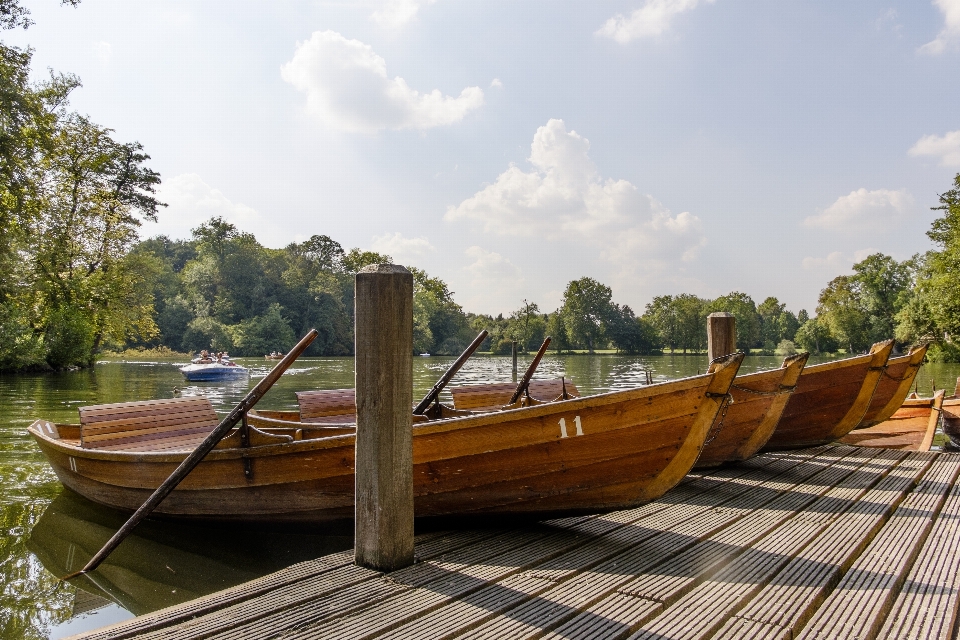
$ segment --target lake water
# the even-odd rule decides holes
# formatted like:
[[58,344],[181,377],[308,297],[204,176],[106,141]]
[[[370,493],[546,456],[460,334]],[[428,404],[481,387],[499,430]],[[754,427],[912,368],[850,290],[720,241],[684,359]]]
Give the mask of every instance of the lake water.
[[[256,359],[237,359],[251,370],[251,379],[224,383],[185,383],[172,360],[100,362],[91,370],[50,374],[0,375],[0,581],[0,632],[3,638],[60,638],[172,605],[258,577],[296,562],[352,547],[352,531],[313,528],[224,528],[149,521],[141,525],[95,573],[65,584],[58,577],[81,568],[126,519],[124,514],[98,506],[63,489],[25,429],[37,417],[59,422],[78,422],[78,406],[103,403],[173,397],[177,387],[182,395],[206,395],[220,414],[225,415],[274,364]],[[706,356],[683,356],[549,355],[543,359],[536,378],[566,377],[573,380],[583,395],[643,385],[649,368],[655,382],[694,375],[706,369]],[[353,358],[299,359],[258,405],[265,409],[296,409],[295,391],[353,387]],[[511,358],[476,356],[465,365],[452,384],[511,380]],[[415,398],[421,398],[449,366],[453,357],[414,358]],[[928,395],[934,383],[952,393],[960,365],[927,364],[917,377],[921,393]],[[749,356],[740,369],[745,372],[779,367],[780,357]],[[531,356],[520,356],[521,373]]]

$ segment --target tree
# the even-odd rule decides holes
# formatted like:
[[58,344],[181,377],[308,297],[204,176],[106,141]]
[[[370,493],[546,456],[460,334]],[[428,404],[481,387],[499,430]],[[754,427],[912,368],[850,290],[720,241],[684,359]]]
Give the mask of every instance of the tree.
[[641,354],[646,355],[659,351],[658,338],[655,329],[649,321],[637,317],[628,305],[621,306],[614,304],[607,330],[612,343],[620,352],[628,354]]
[[708,305],[708,312],[729,312],[736,318],[737,348],[746,352],[751,348],[762,347],[761,336],[761,321],[754,301],[746,294],[739,292],[730,292],[732,293],[719,297]]
[[611,302],[612,292],[610,288],[589,277],[585,277],[569,283],[564,293],[562,310],[568,338],[572,343],[585,345],[589,353],[593,353],[598,346],[603,346],[606,342],[605,330],[612,308]]
[[832,352],[836,350],[838,345],[826,325],[814,318],[808,320],[796,331],[795,342],[804,350],[814,354],[818,354],[826,352]]
[[933,222],[927,235],[938,247],[913,261],[916,271],[915,284],[911,293],[905,296],[897,316],[897,339],[908,341],[932,339],[934,343],[928,353],[930,358],[942,361],[960,361],[960,347],[956,339],[960,332],[960,173],[954,177],[953,188],[940,195],[940,205],[933,209],[944,213]]
[[831,334],[851,353],[863,352],[870,345],[869,318],[861,303],[856,286],[856,282],[851,276],[839,276],[830,281],[825,289],[821,291],[817,307],[818,321],[828,327]]
[[896,316],[906,302],[913,284],[914,263],[910,260],[901,263],[881,253],[875,253],[853,266],[855,286],[859,299],[859,305],[868,317],[869,326],[868,331],[870,342],[877,342],[893,338],[895,334]]
[[52,148],[43,160],[44,184],[39,196],[43,204],[42,213],[25,220],[32,241],[25,249],[31,255],[41,307],[48,310],[38,322],[44,332],[53,329],[52,320],[66,313],[82,316],[73,326],[76,333],[82,327],[90,333],[81,340],[91,346],[83,361],[68,363],[91,362],[106,338],[122,341],[128,334],[149,336],[155,329],[152,318],[153,309],[148,290],[139,285],[144,275],[124,259],[136,239],[141,220],[156,220],[157,208],[165,206],[154,197],[160,175],[142,165],[149,157],[138,143],[120,144],[110,137],[111,130],[98,126],[83,117],[72,115],[65,118],[52,140]]

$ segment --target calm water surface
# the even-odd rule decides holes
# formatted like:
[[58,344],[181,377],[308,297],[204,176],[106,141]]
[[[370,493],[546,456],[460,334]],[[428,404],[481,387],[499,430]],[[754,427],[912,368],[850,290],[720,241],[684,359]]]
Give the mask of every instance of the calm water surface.
[[[25,429],[38,416],[57,422],[77,422],[79,405],[173,397],[177,387],[183,395],[206,395],[220,414],[225,415],[269,369],[265,360],[237,359],[252,372],[250,380],[217,383],[186,384],[172,361],[103,361],[90,371],[0,376],[0,581],[0,634],[5,638],[59,638],[192,599],[254,578],[297,562],[352,547],[352,532],[315,527],[243,529],[233,525],[229,529],[149,521],[140,526],[95,573],[67,584],[56,578],[79,569],[125,520],[126,516],[64,491]],[[694,375],[704,370],[707,358],[691,356],[634,357],[610,355],[545,356],[536,378],[566,376],[574,381],[583,395],[643,385],[648,367],[657,381]],[[295,390],[353,387],[353,358],[320,358],[299,360],[258,405],[266,409],[296,409]],[[478,356],[470,360],[452,384],[511,380],[511,358]],[[422,397],[452,362],[453,357],[414,358],[415,397]],[[952,391],[960,365],[927,364],[920,370],[919,389],[927,396],[933,383]],[[781,358],[750,356],[743,361],[742,372],[776,368]],[[521,372],[530,357],[521,357]]]

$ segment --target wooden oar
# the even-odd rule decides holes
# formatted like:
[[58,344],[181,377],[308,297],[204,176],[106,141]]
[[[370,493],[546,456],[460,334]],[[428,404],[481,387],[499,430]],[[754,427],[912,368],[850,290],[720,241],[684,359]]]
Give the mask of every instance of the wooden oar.
[[246,415],[304,350],[311,344],[319,333],[313,328],[241,401],[231,412],[174,471],[90,560],[81,570],[65,576],[62,580],[67,580],[94,570],[132,531],[143,519],[147,517],[237,423],[241,421]]
[[420,402],[413,410],[413,415],[422,415],[436,399],[444,388],[469,358],[479,347],[486,338],[488,334],[487,330],[482,330],[474,340],[438,381],[431,390]]
[[510,405],[516,402],[520,397],[529,384],[531,379],[551,341],[551,337],[547,336],[541,346],[517,387],[513,395],[507,404]]

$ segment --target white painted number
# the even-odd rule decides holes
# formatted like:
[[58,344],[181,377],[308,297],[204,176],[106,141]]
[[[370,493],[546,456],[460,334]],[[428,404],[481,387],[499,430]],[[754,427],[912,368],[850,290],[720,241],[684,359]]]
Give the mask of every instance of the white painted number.
[[69,457],[69,463],[70,467],[73,472],[77,472],[77,467],[75,459],[73,456]]
[[[575,436],[580,436],[584,435],[582,428],[581,419],[579,415],[574,418],[574,422],[576,429]],[[559,421],[559,425],[561,430],[561,438],[565,438],[569,437],[565,420],[565,418],[561,418]]]

